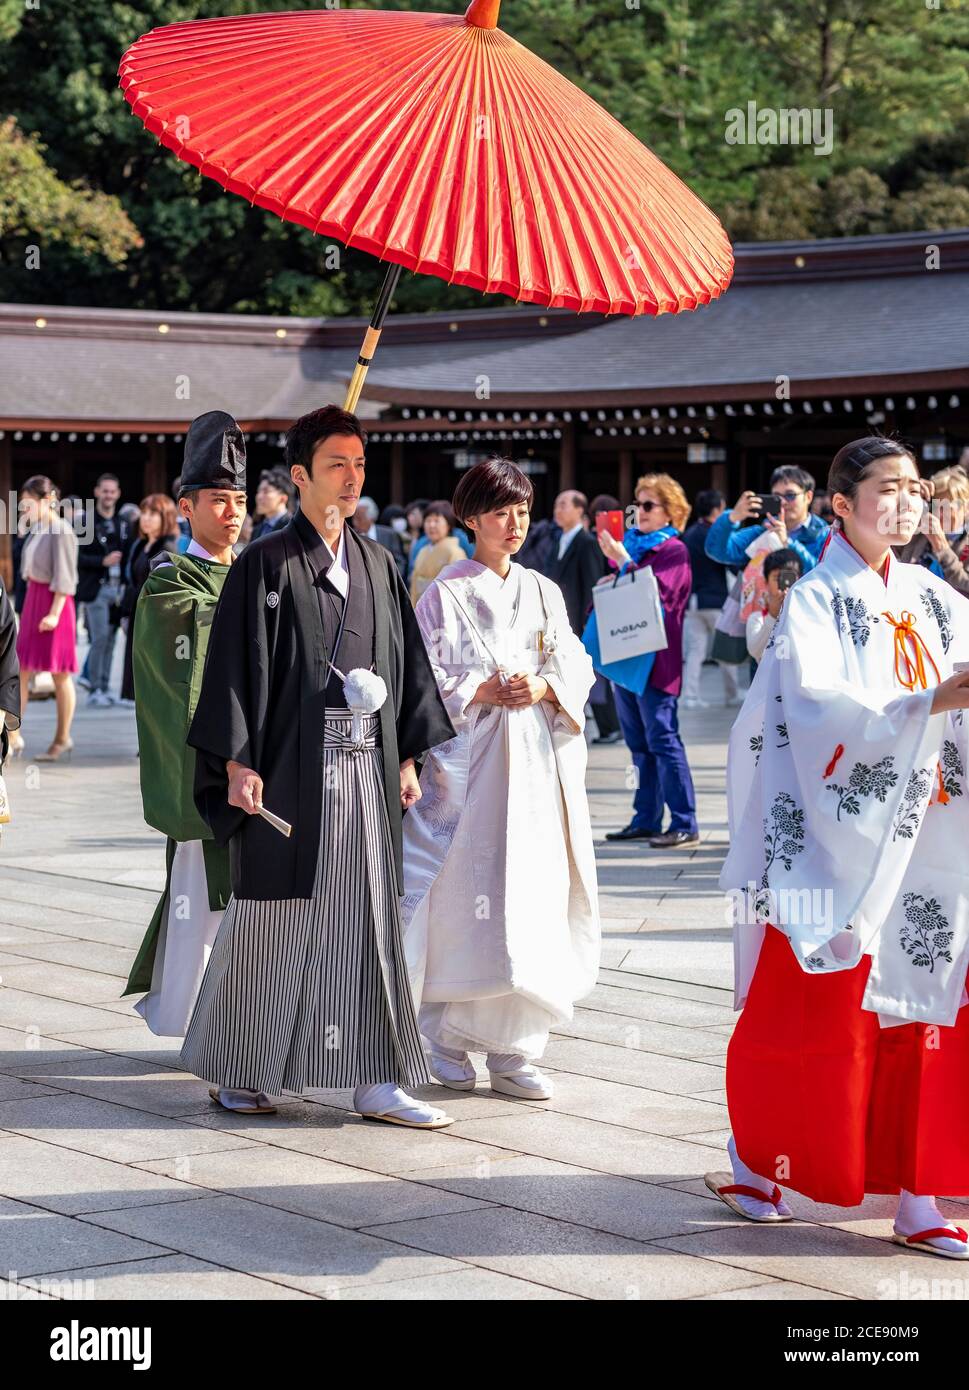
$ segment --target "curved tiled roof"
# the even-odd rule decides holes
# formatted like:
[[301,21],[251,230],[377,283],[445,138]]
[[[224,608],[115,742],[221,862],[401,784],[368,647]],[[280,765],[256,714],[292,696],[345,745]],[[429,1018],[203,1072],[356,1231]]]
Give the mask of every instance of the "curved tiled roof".
[[[791,377],[791,394],[873,388],[876,383],[952,385],[969,381],[969,235],[969,231],[738,247],[735,283],[719,301],[691,313],[631,318],[536,310],[534,306],[388,317],[357,413],[374,422],[392,405],[556,407],[772,397],[778,375]],[[297,415],[331,400],[341,402],[367,322],[364,318],[328,320],[6,305],[0,307],[0,424],[154,427],[172,432],[206,409],[227,409],[248,426],[282,427]],[[926,246],[939,245],[939,270],[926,269]]]

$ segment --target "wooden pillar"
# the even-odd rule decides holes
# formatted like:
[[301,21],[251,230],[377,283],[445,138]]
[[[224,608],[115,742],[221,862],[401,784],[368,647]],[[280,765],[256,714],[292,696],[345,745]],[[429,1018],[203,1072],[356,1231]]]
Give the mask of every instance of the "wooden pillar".
[[167,452],[167,442],[152,441],[148,446],[148,455],[143,466],[142,495],[146,496],[153,493],[168,493]]
[[622,448],[619,452],[619,462],[617,486],[617,496],[624,509],[633,499],[633,455],[631,450]]
[[0,532],[0,576],[7,591],[12,595],[13,587],[12,538],[18,521],[17,500],[12,490],[12,452],[9,432],[5,432],[0,442],[0,498],[5,516],[3,528]]
[[556,493],[571,489],[576,487],[576,454],[575,427],[573,422],[563,421],[559,453],[559,475]]
[[73,473],[73,465],[74,449],[63,432],[61,433],[57,445],[57,455],[56,474],[54,480],[59,486],[62,497],[72,493],[79,493],[79,488]]
[[726,505],[731,508],[735,499],[728,498],[728,472],[726,463],[713,463],[710,468],[710,486],[723,494],[727,500]]
[[390,487],[390,495],[388,500],[402,506],[406,505],[404,470],[404,456],[403,441],[395,440],[391,444],[390,473],[389,483]]

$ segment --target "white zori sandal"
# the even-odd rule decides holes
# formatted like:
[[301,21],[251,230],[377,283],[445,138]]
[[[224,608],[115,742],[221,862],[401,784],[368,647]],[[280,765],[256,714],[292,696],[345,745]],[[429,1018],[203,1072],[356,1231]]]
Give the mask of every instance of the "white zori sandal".
[[428,1068],[437,1082],[448,1088],[463,1091],[472,1091],[476,1088],[477,1078],[475,1069],[466,1053],[459,1059],[457,1055],[448,1055],[432,1049],[427,1054]]
[[454,1123],[454,1119],[441,1110],[407,1094],[402,1088],[392,1084],[385,1084],[357,1088],[354,1093],[353,1108],[362,1118],[419,1129],[438,1129]]
[[487,1058],[491,1089],[496,1093],[527,1100],[550,1100],[554,1094],[552,1083],[531,1063],[521,1056],[508,1057],[489,1054]]
[[276,1107],[265,1093],[242,1089],[217,1088],[213,1087],[208,1090],[212,1101],[226,1109],[239,1113],[250,1114],[267,1114],[276,1113]]
[[[765,1223],[785,1222],[792,1219],[792,1213],[784,1207],[780,1188],[775,1183],[770,1193],[751,1185],[734,1182],[732,1173],[709,1173],[704,1176],[705,1185],[726,1204],[735,1213],[748,1220]],[[761,1215],[755,1215],[744,1209],[736,1199],[737,1196],[743,1196],[761,1203],[773,1205],[774,1211]]]
[[[969,1258],[969,1236],[962,1227],[942,1226],[921,1231],[909,1236],[905,1236],[896,1232],[892,1234],[892,1241],[907,1248],[923,1251],[941,1257],[963,1260]],[[961,1249],[947,1249],[931,1242],[939,1239],[961,1242]]]

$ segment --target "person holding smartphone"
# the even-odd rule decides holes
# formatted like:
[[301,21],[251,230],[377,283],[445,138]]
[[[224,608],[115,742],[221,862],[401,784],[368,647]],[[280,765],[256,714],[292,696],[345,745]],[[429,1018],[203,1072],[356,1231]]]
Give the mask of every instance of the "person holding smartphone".
[[[599,530],[599,543],[605,557],[620,567],[620,572],[651,567],[662,606],[668,646],[657,653],[644,691],[640,696],[616,684],[614,691],[618,718],[636,772],[632,819],[627,826],[605,833],[608,841],[644,840],[655,849],[688,848],[699,844],[695,791],[678,723],[678,705],[683,673],[682,633],[684,617],[692,586],[690,555],[680,536],[691,508],[680,484],[667,473],[643,475],[636,484],[636,525],[629,528],[620,543],[606,526]],[[671,817],[665,832],[661,824],[667,808]]]
[[803,573],[800,558],[792,548],[786,547],[772,552],[765,558],[763,571],[766,588],[764,598],[765,608],[750,613],[746,625],[746,637],[748,652],[758,664],[764,653],[782,609],[787,592]]
[[828,523],[810,511],[816,482],[811,474],[796,466],[785,465],[774,469],[770,481],[770,495],[779,500],[772,508],[765,495],[748,490],[743,493],[731,511],[722,513],[709,529],[705,547],[707,556],[736,570],[743,570],[748,562],[747,546],[765,529],[773,531],[784,547],[789,547],[799,556],[804,574],[815,568],[830,530]]

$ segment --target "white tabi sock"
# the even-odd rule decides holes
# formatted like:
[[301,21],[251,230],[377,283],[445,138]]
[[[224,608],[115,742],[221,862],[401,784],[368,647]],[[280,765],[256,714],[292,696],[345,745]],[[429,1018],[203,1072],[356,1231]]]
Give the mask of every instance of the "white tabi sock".
[[487,1066],[489,1070],[498,1073],[512,1073],[524,1070],[530,1065],[527,1059],[520,1054],[505,1054],[488,1052],[487,1057]]
[[[772,1192],[775,1185],[772,1181],[757,1174],[739,1158],[734,1138],[731,1133],[727,1148],[731,1163],[734,1183],[746,1185],[764,1190],[768,1194]],[[776,1208],[768,1198],[762,1202],[744,1195],[735,1193],[734,1198],[746,1213],[759,1218],[768,1217],[775,1211],[781,1215],[791,1215],[791,1209],[782,1199]]]
[[[934,1196],[917,1196],[903,1189],[900,1194],[899,1203],[894,1223],[894,1230],[899,1235],[910,1236],[922,1231],[939,1228],[954,1229],[953,1223],[945,1218],[939,1209]],[[938,1249],[957,1253],[965,1249],[965,1243],[957,1237],[951,1240],[940,1237],[927,1242]]]
[[453,1061],[456,1063],[466,1063],[469,1059],[468,1053],[464,1050],[447,1047],[436,1041],[432,1040],[428,1040],[430,1049],[433,1053],[441,1056],[446,1060]]
[[393,1111],[403,1119],[416,1123],[426,1122],[443,1116],[445,1112],[417,1098],[411,1097],[400,1087],[393,1082],[355,1088],[353,1096],[353,1109],[360,1114],[381,1114]]

